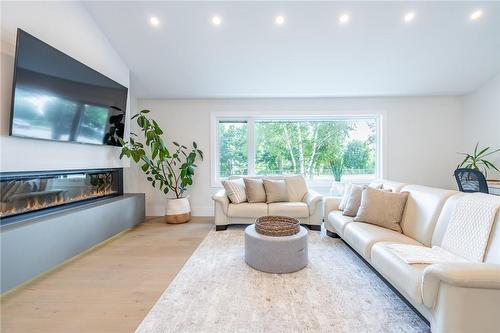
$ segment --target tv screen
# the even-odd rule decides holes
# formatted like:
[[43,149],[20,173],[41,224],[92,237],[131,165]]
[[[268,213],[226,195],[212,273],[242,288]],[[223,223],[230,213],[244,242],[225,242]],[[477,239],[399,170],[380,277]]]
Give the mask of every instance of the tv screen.
[[116,82],[54,48],[22,30],[18,28],[15,62],[10,129],[10,135],[14,136],[50,140],[92,144],[119,145],[118,138],[123,138],[125,126],[126,106],[128,89]]

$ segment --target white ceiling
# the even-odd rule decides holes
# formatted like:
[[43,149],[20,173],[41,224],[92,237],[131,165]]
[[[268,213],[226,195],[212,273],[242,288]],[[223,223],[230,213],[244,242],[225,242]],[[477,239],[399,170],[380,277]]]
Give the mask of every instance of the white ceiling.
[[[145,98],[278,97],[313,97],[463,94],[474,90],[500,71],[500,2],[159,2],[137,1],[130,2],[92,1],[85,4],[92,16],[131,70],[132,86],[137,97]],[[410,10],[415,10],[416,18],[409,24],[403,24],[402,16]],[[347,11],[352,18],[347,25],[338,25],[338,16]],[[479,20],[472,22],[469,18],[472,11],[479,8],[485,13]],[[274,24],[275,15],[284,15],[287,21],[281,28]],[[218,28],[210,23],[212,15],[219,15],[223,21]],[[150,16],[157,16],[161,23],[156,29],[149,24]]]

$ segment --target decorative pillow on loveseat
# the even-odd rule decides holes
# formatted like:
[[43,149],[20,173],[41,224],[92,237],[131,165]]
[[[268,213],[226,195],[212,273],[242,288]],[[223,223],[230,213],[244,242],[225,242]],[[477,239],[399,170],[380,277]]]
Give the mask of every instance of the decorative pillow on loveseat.
[[401,228],[400,224],[409,193],[407,192],[389,192],[382,190],[378,190],[369,187],[363,190],[359,209],[353,221],[369,223],[399,232],[401,232]]
[[285,182],[287,187],[288,200],[292,202],[301,202],[304,197],[308,192],[308,188],[305,179],[301,174],[296,176],[289,176],[285,178]]
[[245,184],[243,179],[241,178],[237,178],[239,179],[228,180],[224,180],[223,179],[222,184],[230,201],[235,204],[241,203],[247,201],[247,198],[245,190]]
[[263,179],[263,182],[266,194],[267,199],[267,203],[280,202],[287,202],[289,201],[288,197],[287,188],[285,180],[275,180]]
[[265,203],[266,201],[266,194],[262,179],[261,179],[244,178],[244,182],[245,186],[247,199],[249,203]]

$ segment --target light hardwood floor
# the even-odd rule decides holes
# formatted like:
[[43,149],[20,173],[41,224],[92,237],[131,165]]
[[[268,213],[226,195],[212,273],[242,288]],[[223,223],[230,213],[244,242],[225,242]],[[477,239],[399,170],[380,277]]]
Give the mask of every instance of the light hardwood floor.
[[133,332],[209,231],[214,228],[213,218],[196,217],[190,223],[179,225],[167,225],[159,218],[148,218],[145,222],[116,238],[75,259],[46,275],[3,297],[1,303],[1,332],[52,332]]

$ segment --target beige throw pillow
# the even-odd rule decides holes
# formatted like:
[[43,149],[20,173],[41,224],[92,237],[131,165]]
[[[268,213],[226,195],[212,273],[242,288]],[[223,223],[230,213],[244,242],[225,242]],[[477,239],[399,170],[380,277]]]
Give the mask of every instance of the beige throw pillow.
[[376,225],[399,232],[401,232],[401,228],[400,224],[402,217],[409,193],[407,192],[389,192],[370,188],[366,188],[363,192],[360,207],[354,221],[368,223]]
[[266,202],[266,194],[262,179],[258,179],[244,178],[244,182],[246,190],[246,194],[248,202],[251,203],[262,203]]
[[352,185],[343,211],[343,215],[349,216],[352,217],[356,216],[357,213],[361,203],[361,199],[363,190],[363,187],[358,185]]
[[241,178],[237,178],[239,179],[230,180],[226,180],[222,181],[223,186],[230,201],[235,204],[236,204],[248,201],[247,200],[245,189],[245,184],[243,179]]
[[297,175],[299,176],[294,176],[286,177],[285,180],[287,187],[288,196],[288,200],[292,202],[301,202],[304,197],[308,192],[308,188],[305,180],[302,175]]
[[267,203],[280,202],[285,202],[289,201],[288,198],[286,183],[284,180],[272,180],[264,179],[263,182],[266,194],[267,199]]

